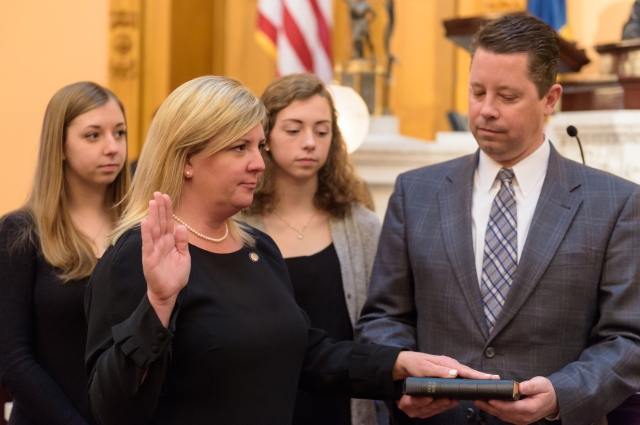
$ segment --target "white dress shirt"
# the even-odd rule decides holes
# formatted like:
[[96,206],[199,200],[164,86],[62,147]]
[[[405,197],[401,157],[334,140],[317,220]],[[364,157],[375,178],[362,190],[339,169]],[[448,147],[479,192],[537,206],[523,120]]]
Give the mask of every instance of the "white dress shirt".
[[[515,165],[511,167],[515,175],[512,183],[515,193],[517,213],[517,261],[519,262],[547,171],[550,152],[550,144],[545,134],[545,140],[538,149]],[[496,179],[502,166],[480,150],[478,167],[475,172],[472,200],[472,230],[476,269],[479,283],[481,286],[481,281],[484,253],[485,237],[492,205],[502,183]]]

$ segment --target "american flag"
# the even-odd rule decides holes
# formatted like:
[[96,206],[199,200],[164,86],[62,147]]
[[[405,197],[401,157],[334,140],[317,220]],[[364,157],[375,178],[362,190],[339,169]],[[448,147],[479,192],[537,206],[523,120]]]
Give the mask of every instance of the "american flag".
[[333,72],[330,33],[332,25],[332,0],[259,0],[256,38],[261,46],[268,52],[277,58],[277,72],[279,76],[295,73],[307,72],[316,74],[327,83],[332,82]]

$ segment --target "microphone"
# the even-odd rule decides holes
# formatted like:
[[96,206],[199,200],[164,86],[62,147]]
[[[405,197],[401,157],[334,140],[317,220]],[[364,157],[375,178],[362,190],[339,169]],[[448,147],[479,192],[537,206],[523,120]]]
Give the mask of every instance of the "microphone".
[[566,130],[568,135],[571,137],[575,137],[578,143],[582,160],[583,164],[587,165],[586,164],[582,146],[579,138],[578,137],[578,131],[576,127],[572,125],[569,125]]

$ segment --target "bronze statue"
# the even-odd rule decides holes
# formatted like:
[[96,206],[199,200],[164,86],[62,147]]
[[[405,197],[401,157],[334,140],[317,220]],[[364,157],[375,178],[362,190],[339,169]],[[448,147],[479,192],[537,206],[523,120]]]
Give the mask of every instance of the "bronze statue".
[[352,34],[353,53],[350,60],[336,64],[335,72],[336,78],[341,84],[351,87],[363,97],[371,114],[376,115],[392,114],[389,106],[391,78],[393,65],[399,63],[398,59],[392,54],[390,44],[395,27],[394,0],[385,0],[384,9],[388,18],[382,36],[381,59],[376,57],[370,33],[370,26],[372,21],[377,18],[375,11],[367,0],[344,0],[348,7],[351,24]]
[[640,37],[640,0],[636,0],[632,8],[631,14],[629,20],[625,25],[623,29],[623,33],[622,38],[624,40],[629,39],[636,38]]
[[385,7],[387,12],[388,20],[387,26],[385,30],[385,36],[384,40],[385,52],[387,56],[387,65],[385,75],[385,83],[383,87],[383,114],[392,114],[389,106],[390,100],[390,93],[389,93],[391,82],[393,65],[398,62],[397,58],[391,53],[390,42],[393,32],[395,24],[394,0],[386,0]]
[[360,59],[364,58],[364,45],[366,44],[372,58],[375,56],[372,42],[370,36],[370,23],[376,16],[376,14],[372,7],[364,0],[343,0],[348,4],[349,8],[352,32],[352,38],[354,49],[352,59]]
[[387,26],[385,30],[385,35],[384,42],[386,53],[389,57],[393,57],[390,51],[390,41],[393,31],[395,24],[394,0],[387,0],[385,4],[385,8],[387,12],[388,20]]

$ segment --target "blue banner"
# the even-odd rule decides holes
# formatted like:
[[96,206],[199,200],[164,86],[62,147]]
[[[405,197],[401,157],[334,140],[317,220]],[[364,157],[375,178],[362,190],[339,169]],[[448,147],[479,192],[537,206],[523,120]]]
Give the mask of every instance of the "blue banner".
[[567,23],[566,4],[565,0],[528,0],[528,11],[533,15],[550,25],[555,31],[559,31]]

